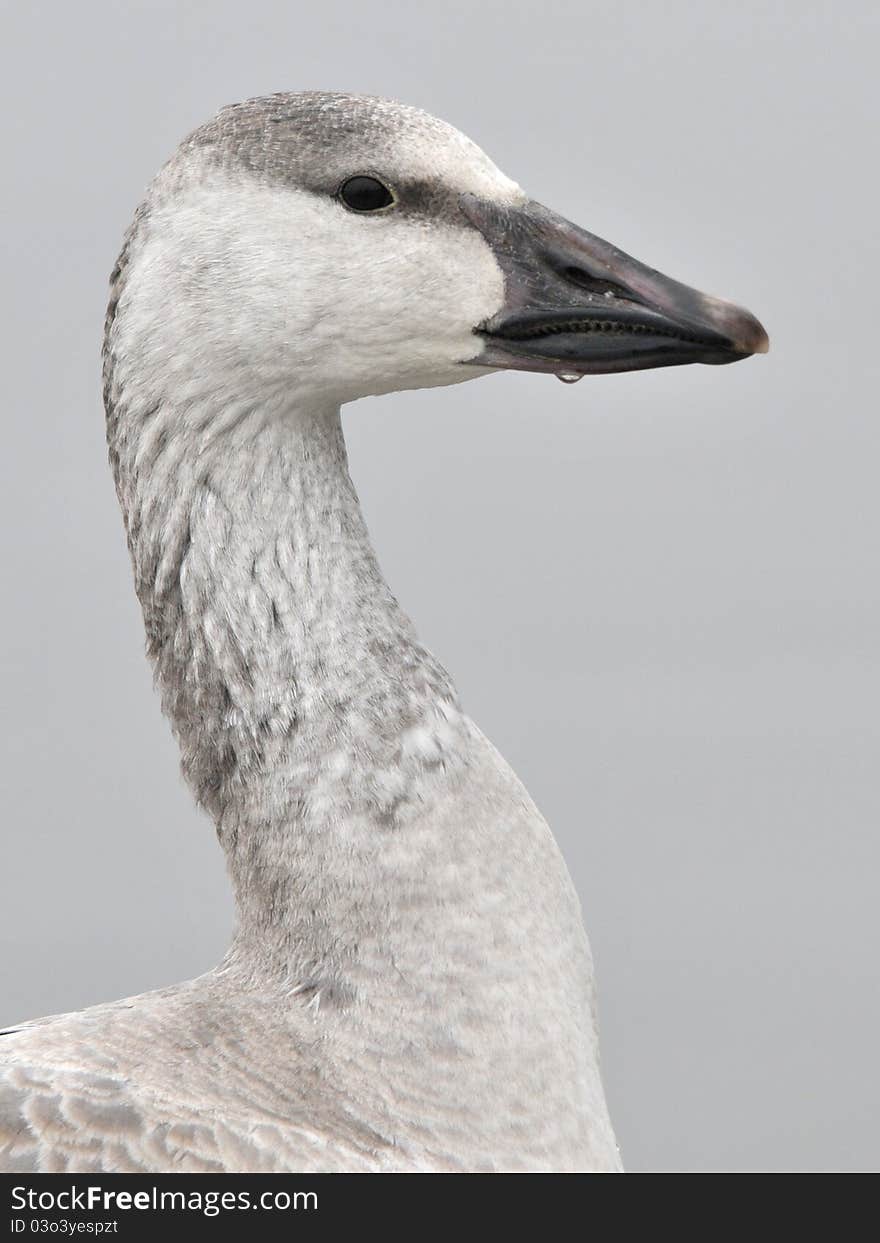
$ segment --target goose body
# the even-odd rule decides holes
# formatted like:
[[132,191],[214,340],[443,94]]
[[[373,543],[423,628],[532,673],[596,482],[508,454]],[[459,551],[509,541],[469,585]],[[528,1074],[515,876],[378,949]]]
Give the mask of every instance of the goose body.
[[550,830],[511,770],[464,712],[448,674],[423,647],[380,573],[347,468],[339,407],[364,395],[466,380],[500,367],[579,372],[730,359],[767,347],[761,328],[746,313],[678,286],[540,208],[452,127],[404,106],[346,95],[278,95],[228,109],[185,141],[147,193],[114,271],[105,342],[105,395],[110,453],[161,698],[181,747],[183,774],[216,826],[237,898],[238,926],[226,959],[208,975],[172,988],[19,1026],[0,1036],[0,1169],[31,1171],[614,1171],[621,1167],[600,1078],[592,968],[577,897]]

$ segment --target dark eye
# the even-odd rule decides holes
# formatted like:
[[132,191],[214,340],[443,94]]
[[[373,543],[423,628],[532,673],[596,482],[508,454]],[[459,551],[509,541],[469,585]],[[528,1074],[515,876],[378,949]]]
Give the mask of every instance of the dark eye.
[[341,185],[338,193],[344,204],[352,210],[359,212],[373,212],[389,206],[394,203],[394,197],[388,187],[378,180],[369,176],[358,175],[349,178]]

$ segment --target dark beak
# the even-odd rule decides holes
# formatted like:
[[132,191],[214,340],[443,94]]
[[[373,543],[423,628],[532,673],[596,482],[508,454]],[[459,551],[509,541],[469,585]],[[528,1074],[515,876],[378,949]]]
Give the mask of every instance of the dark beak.
[[497,205],[467,194],[461,196],[461,209],[490,245],[505,275],[505,304],[497,314],[474,330],[485,340],[485,350],[468,364],[496,368],[546,372],[575,376],[695,363],[724,364],[769,350],[768,334],[748,311],[685,286],[640,263],[602,239],[588,233],[534,201],[513,208]]

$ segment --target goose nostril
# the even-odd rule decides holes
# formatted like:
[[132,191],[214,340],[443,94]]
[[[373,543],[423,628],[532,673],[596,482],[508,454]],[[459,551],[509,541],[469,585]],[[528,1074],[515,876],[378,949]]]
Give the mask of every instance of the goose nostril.
[[574,265],[567,265],[558,269],[560,275],[570,283],[591,293],[608,297],[615,297],[623,300],[634,301],[632,294],[622,286],[608,279],[594,276],[581,267]]

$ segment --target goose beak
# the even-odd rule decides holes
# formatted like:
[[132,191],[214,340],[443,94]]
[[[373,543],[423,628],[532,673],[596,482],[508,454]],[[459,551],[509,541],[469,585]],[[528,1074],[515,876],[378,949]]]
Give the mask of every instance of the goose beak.
[[766,330],[750,312],[670,279],[535,202],[507,208],[466,194],[460,200],[463,213],[488,241],[505,276],[505,304],[497,314],[474,330],[484,341],[484,350],[467,364],[495,368],[583,375],[696,363],[726,364],[769,350]]

